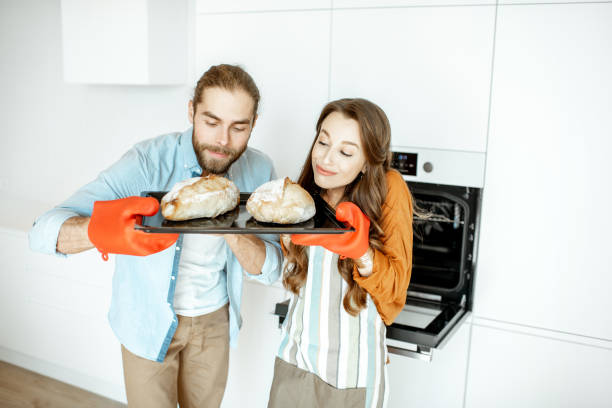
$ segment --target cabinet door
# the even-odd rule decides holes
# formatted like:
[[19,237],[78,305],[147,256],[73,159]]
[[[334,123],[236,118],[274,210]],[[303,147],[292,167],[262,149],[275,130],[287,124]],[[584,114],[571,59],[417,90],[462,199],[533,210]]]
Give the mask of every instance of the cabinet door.
[[499,6],[492,102],[492,115],[487,158],[474,308],[477,316],[612,340],[612,298],[609,291],[612,286],[612,252],[610,246],[612,187],[611,179],[612,125],[612,76],[612,4],[573,4],[517,7]]
[[277,284],[270,286],[248,281],[244,283],[241,310],[243,324],[239,334],[238,347],[230,349],[230,365],[227,385],[222,404],[222,408],[266,407],[273,377],[275,357],[281,340],[281,333],[278,323],[278,318],[272,314],[275,304],[282,301],[288,297],[286,291]]
[[0,309],[4,311],[0,315],[0,359],[114,399],[125,400],[120,346],[108,323],[107,316],[110,300],[114,262],[102,262],[97,251],[89,251],[71,256],[66,259],[35,253],[29,250],[26,232],[0,229],[0,255],[3,261],[0,270]]
[[195,0],[196,13],[242,12],[261,11],[298,10],[318,9],[331,7],[331,0],[295,0],[291,1],[279,0],[259,0],[255,2],[248,0],[229,0],[224,1],[202,0]]
[[392,145],[485,152],[495,11],[495,6],[474,7],[436,7],[388,9],[334,10],[332,26],[331,78],[331,99],[346,97],[364,97],[378,104],[387,114],[392,126]]
[[450,408],[461,408],[463,403],[464,383],[467,361],[467,353],[469,341],[469,324],[465,323],[453,336],[451,340],[441,349],[435,350],[433,361],[427,362],[394,354],[389,355],[390,362],[388,366],[389,396],[389,408],[411,407]]
[[[539,0],[535,1],[531,0],[505,0],[502,2],[506,5],[523,5],[528,4],[526,5],[542,4],[559,3],[558,0]],[[562,3],[600,3],[603,1],[593,0],[567,0]]]
[[573,342],[543,337],[475,325],[472,330],[465,408],[505,408],[524,407],[528,408],[551,407],[566,408],[581,407],[598,408],[609,407],[612,399],[612,389],[609,382],[612,377],[612,349],[608,347],[595,347]]
[[496,0],[414,0],[334,0],[333,5],[336,8],[348,8],[371,7],[405,7],[426,6],[428,7],[437,5],[438,6],[456,6],[471,5],[496,4]]
[[188,40],[187,32],[188,20],[187,0],[153,0],[61,0],[62,45],[64,76],[65,81],[74,83],[160,85],[183,84],[186,78],[188,52],[187,48]]
[[197,19],[196,56],[196,72],[200,75],[213,64],[228,63],[241,65],[250,73],[259,88],[261,96],[259,116],[249,144],[263,151],[272,157],[279,176],[297,176],[305,160],[315,135],[315,125],[320,111],[327,99],[328,77],[330,11],[314,11],[301,13],[291,12],[199,15]]

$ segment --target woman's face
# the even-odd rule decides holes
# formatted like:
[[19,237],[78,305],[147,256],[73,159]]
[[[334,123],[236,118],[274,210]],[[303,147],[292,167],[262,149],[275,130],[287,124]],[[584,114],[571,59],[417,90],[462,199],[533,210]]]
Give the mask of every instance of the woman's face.
[[328,190],[343,188],[354,180],[361,171],[365,170],[366,160],[361,142],[359,126],[357,121],[346,117],[338,112],[332,112],[323,121],[312,151],[312,164],[315,183],[323,189]]

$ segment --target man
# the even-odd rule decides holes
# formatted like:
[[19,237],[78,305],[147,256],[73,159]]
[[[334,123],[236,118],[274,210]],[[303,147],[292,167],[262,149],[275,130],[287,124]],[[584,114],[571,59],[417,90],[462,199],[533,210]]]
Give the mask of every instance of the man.
[[276,177],[271,161],[265,154],[246,146],[256,121],[260,93],[251,77],[239,67],[227,65],[212,66],[199,80],[189,106],[189,119],[193,127],[182,133],[165,135],[139,143],[113,165],[63,203],[38,218],[29,235],[31,248],[36,251],[61,255],[76,253],[95,247],[106,257],[108,253],[117,254],[109,321],[121,344],[126,391],[130,407],[181,407],[220,406],[227,380],[229,344],[235,345],[240,324],[240,305],[243,275],[270,284],[279,277],[282,260],[279,243],[269,236],[240,235],[150,234],[132,229],[140,215],[153,215],[160,206],[154,198],[138,197],[142,191],[166,191],[179,181],[196,176],[211,174],[223,175],[234,182],[241,191],[250,191]]

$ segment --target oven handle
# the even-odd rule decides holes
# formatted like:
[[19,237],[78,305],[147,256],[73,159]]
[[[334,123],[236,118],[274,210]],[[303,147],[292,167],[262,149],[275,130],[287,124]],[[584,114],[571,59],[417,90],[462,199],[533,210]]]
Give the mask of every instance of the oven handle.
[[432,361],[433,350],[429,347],[417,345],[415,350],[406,349],[395,346],[387,345],[387,349],[389,353],[395,354],[423,361],[430,362]]
[[[417,344],[409,343],[394,339],[387,338],[387,349],[389,353],[395,354],[427,362],[431,362],[433,357],[433,351],[436,349],[442,349],[446,344],[455,332],[457,330],[461,327],[471,314],[471,312],[467,310],[452,327],[449,333],[447,333],[442,341],[434,348]],[[404,344],[412,346],[414,349],[402,347]]]

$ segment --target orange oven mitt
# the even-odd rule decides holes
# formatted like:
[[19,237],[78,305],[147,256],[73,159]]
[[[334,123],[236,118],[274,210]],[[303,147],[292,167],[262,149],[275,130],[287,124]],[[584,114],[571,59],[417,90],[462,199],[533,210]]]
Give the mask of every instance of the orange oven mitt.
[[167,234],[147,233],[133,229],[135,224],[141,222],[142,215],[149,216],[156,214],[159,208],[159,203],[154,197],[139,197],[135,196],[115,200],[94,202],[93,210],[88,229],[88,238],[101,253],[104,260],[108,260],[108,253],[130,255],[144,256],[159,252],[173,245],[178,238],[179,234]]
[[358,206],[351,202],[341,202],[336,209],[336,219],[346,223],[355,228],[355,232],[349,232],[342,234],[297,234],[291,235],[291,241],[297,245],[318,245],[338,254],[342,257],[356,259],[361,257],[367,252],[369,245],[369,231],[370,221],[368,217],[362,212]]

